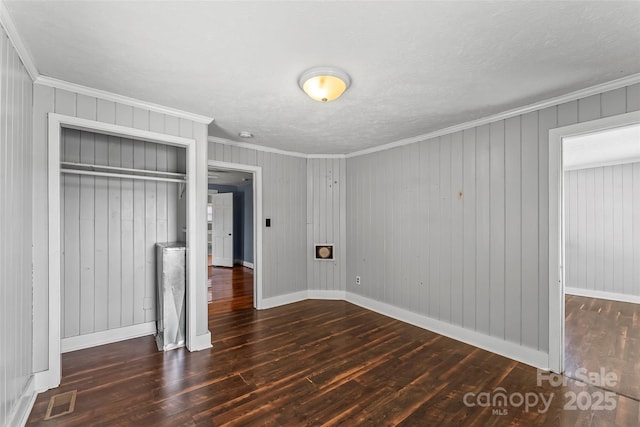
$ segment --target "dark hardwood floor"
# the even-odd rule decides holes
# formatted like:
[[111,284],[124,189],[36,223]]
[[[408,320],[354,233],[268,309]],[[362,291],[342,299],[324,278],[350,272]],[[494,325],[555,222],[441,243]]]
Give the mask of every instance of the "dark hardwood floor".
[[[29,425],[60,426],[214,426],[228,425],[249,426],[361,425],[446,426],[637,426],[640,421],[640,405],[637,400],[615,395],[613,410],[593,408],[572,410],[571,393],[595,396],[603,390],[568,379],[566,385],[553,387],[547,380],[538,386],[536,369],[500,356],[383,316],[343,301],[310,300],[258,312],[251,308],[210,312],[209,319],[213,348],[191,354],[183,348],[159,353],[151,336],[63,354],[63,381],[59,388],[39,395],[29,420]],[[48,421],[42,421],[51,395],[76,389],[78,394],[74,413]],[[504,406],[488,406],[501,391],[512,400]],[[527,409],[521,399],[533,400],[533,396],[542,396],[550,403],[547,411],[541,400]]]
[[581,367],[589,372],[598,372],[602,369],[617,376],[617,381],[608,383],[605,388],[636,399],[640,399],[640,305],[623,302],[567,295],[565,310],[566,321],[565,326],[565,370],[567,375],[576,378],[575,372]]
[[208,291],[209,313],[216,312],[221,312],[249,308],[253,308],[253,270],[246,267],[237,265],[232,268],[209,266],[208,281]]

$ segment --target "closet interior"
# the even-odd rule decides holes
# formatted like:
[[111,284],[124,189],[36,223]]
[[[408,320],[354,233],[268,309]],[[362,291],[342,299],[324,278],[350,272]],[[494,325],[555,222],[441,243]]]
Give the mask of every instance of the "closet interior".
[[151,330],[156,319],[156,260],[155,243],[162,242],[184,241],[186,237],[183,231],[186,224],[186,148],[65,128],[62,132],[61,147],[61,234],[62,238],[61,275],[61,334],[63,352],[65,339],[147,323]]

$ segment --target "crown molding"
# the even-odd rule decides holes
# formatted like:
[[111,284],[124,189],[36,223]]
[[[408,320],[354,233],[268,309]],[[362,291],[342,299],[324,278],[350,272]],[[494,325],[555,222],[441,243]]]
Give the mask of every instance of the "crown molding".
[[534,103],[526,106],[513,109],[487,117],[449,127],[429,133],[389,143],[350,153],[345,156],[348,158],[355,157],[386,150],[454,133],[502,120],[540,110],[549,107],[573,101],[638,83],[640,83],[640,73],[632,75],[586,88],[556,97]]
[[32,57],[29,51],[19,35],[12,18],[5,5],[4,1],[0,0],[0,24],[4,29],[9,39],[13,45],[25,68],[33,81],[41,77],[36,67]]
[[255,144],[234,141],[220,137],[208,136],[208,141],[225,145],[265,152],[309,159],[342,159],[346,158],[346,154],[307,154],[268,147]]
[[33,83],[69,91],[114,102],[148,110],[181,118],[204,124],[208,124],[213,121],[213,118],[195,114],[172,108],[120,95],[114,93],[77,84],[46,76],[39,76]]
[[308,155],[303,153],[290,151],[248,143],[242,142],[238,142],[223,138],[211,136],[208,136],[208,141],[225,145],[254,150],[264,152],[286,155],[295,157],[308,158]]
[[344,159],[348,156],[345,154],[310,154],[306,156],[309,159]]

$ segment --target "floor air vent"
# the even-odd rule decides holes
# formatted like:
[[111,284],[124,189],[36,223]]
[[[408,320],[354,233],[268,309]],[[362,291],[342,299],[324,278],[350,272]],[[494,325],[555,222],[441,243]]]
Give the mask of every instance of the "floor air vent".
[[69,392],[59,394],[51,397],[49,402],[44,420],[48,420],[72,413],[74,411],[77,389]]

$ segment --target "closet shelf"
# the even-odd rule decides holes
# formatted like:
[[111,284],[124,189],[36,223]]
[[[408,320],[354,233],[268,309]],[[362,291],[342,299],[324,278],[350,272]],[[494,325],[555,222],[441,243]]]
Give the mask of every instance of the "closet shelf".
[[180,173],[139,169],[100,165],[71,162],[60,162],[61,167],[60,172],[69,174],[86,175],[108,177],[113,177],[127,179],[137,179],[154,181],[186,183],[186,175]]

